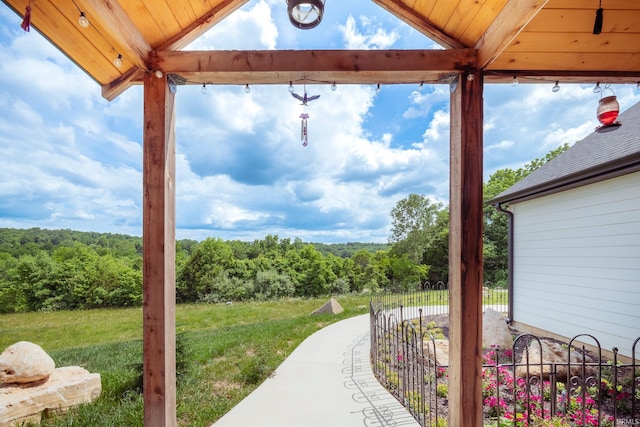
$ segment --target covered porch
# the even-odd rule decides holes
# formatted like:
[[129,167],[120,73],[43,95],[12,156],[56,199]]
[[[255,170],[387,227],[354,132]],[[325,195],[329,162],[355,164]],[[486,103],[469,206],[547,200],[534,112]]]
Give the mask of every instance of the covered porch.
[[[594,34],[594,19],[599,6],[595,1],[531,0],[443,1],[422,2],[379,0],[374,2],[445,47],[441,50],[189,51],[179,50],[245,4],[245,0],[186,1],[178,5],[165,0],[123,2],[112,0],[80,0],[62,5],[53,0],[3,0],[22,17],[31,5],[31,24],[100,84],[103,96],[110,101],[134,85],[144,85],[143,176],[144,306],[145,426],[175,425],[175,99],[182,84],[274,84],[332,82],[339,84],[394,84],[407,83],[444,84],[450,88],[450,262],[451,364],[449,398],[451,408],[449,426],[482,426],[481,377],[482,221],[483,145],[483,85],[509,82],[516,78],[521,82],[636,83],[640,78],[640,5],[631,0],[604,2],[604,21],[600,34]],[[85,14],[104,36],[104,40],[91,39],[78,23],[79,14]],[[110,45],[122,56],[121,66],[114,65]]]

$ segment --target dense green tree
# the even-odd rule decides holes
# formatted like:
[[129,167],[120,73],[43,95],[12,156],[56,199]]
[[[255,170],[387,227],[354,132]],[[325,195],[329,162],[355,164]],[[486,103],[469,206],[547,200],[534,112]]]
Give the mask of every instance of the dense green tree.
[[296,284],[296,295],[307,297],[311,297],[329,294],[337,277],[332,270],[320,252],[315,249],[312,245],[306,245],[302,250],[298,251],[299,255],[298,263],[293,267],[297,274],[298,280]]
[[254,293],[254,298],[258,300],[267,300],[285,297],[289,297],[293,296],[295,292],[295,288],[289,276],[278,272],[274,270],[269,270],[267,271],[259,271],[256,273]]
[[408,197],[397,202],[391,213],[392,220],[390,241],[393,245],[391,252],[399,256],[405,255],[416,264],[424,262],[424,254],[432,243],[438,214],[444,208],[441,203],[431,201],[427,196],[415,194],[410,194]]
[[317,243],[313,243],[314,247],[324,255],[332,254],[338,257],[345,259],[351,258],[356,253],[361,250],[364,250],[372,253],[389,250],[391,246],[387,243],[371,243],[349,242],[347,243],[335,243],[331,244]]
[[427,280],[433,284],[439,281],[448,282],[448,276],[449,242],[449,211],[447,206],[438,212],[433,230],[431,243],[425,252],[424,257],[424,263],[429,266],[427,276]]
[[230,246],[220,239],[214,238],[208,238],[194,248],[190,257],[184,265],[176,282],[177,300],[181,302],[194,302],[204,298],[207,294],[214,291],[216,282],[223,278],[222,273],[229,269],[233,269],[235,265],[235,260]]
[[420,289],[422,282],[428,273],[429,267],[423,264],[418,264],[410,260],[406,254],[401,256],[391,256],[389,259],[389,264],[388,275],[392,290],[397,291],[408,291]]
[[18,260],[15,270],[13,288],[17,292],[16,311],[36,311],[41,309],[46,306],[48,300],[56,297],[55,292],[55,288],[50,284],[55,266],[50,257],[45,251],[39,251],[32,255],[22,255]]
[[353,276],[352,291],[359,292],[366,290],[374,292],[380,289],[386,289],[389,284],[389,279],[386,274],[388,255],[388,251],[378,251],[375,254],[363,249],[354,254],[351,258],[353,262]]

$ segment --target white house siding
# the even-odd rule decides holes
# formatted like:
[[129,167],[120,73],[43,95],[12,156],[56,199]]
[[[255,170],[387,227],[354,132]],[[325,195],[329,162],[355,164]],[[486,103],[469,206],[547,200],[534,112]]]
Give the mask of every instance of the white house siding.
[[[631,356],[632,343],[640,336],[640,172],[511,205],[514,218],[514,320],[570,338],[580,334],[590,334],[598,339],[603,349],[610,350],[616,346],[624,356]],[[640,352],[639,343],[636,347],[636,358]]]

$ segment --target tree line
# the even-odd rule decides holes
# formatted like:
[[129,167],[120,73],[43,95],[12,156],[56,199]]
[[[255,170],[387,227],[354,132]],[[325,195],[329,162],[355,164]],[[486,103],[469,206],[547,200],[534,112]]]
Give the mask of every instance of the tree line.
[[[397,291],[418,289],[426,283],[448,282],[448,264],[449,211],[447,206],[418,194],[411,194],[398,202],[391,212],[391,229],[388,244],[370,243],[316,244],[270,235],[252,242],[208,238],[200,242],[186,239],[176,241],[176,300],[181,303],[267,300],[285,297],[308,297],[355,292]],[[127,235],[60,230],[0,228],[0,313],[48,310],[66,310],[105,307],[139,306],[142,302],[142,238]],[[491,286],[506,287],[507,275],[507,217],[486,205],[484,219],[484,281]],[[566,144],[516,170],[504,169],[496,171],[484,185],[484,200],[491,199],[568,148]]]
[[[254,242],[226,241],[215,238],[208,238],[201,242],[186,239],[176,241],[176,298],[178,302],[217,302],[272,299],[284,297],[307,297],[374,290],[387,285],[383,279],[390,264],[386,261],[389,245],[380,243],[314,244],[270,235]],[[1,228],[0,233],[0,313],[46,310],[66,310],[105,307],[139,306],[142,301],[142,239],[138,237],[105,233],[90,233],[70,230],[22,229]]]

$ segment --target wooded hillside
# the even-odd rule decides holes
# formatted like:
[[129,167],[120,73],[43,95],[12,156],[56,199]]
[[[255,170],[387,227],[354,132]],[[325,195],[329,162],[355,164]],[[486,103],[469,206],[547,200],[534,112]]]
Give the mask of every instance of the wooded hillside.
[[[269,236],[253,242],[230,241],[209,238],[201,242],[186,239],[177,241],[176,263],[177,267],[176,297],[179,302],[215,302],[247,300],[262,300],[291,296],[311,296],[379,289],[389,286],[418,286],[420,276],[394,272],[389,260],[388,245],[367,243],[327,244],[308,244],[299,240],[281,239],[276,236]],[[0,228],[0,313],[43,310],[57,310],[102,307],[136,306],[142,303],[142,238],[118,234],[61,230]]]

